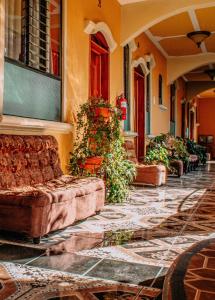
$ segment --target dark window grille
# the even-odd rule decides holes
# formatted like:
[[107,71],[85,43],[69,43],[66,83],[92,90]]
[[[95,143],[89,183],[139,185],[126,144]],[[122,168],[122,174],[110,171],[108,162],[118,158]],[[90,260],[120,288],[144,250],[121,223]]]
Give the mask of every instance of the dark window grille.
[[176,88],[175,84],[171,84],[170,87],[170,102],[171,100],[170,107],[170,118],[171,122],[175,122],[175,110],[176,94]]
[[6,46],[5,57],[21,62],[30,67],[55,76],[59,77],[61,72],[60,71],[61,63],[60,59],[61,53],[61,0],[16,0],[16,3],[10,0],[6,4]]
[[50,1],[42,0],[24,0],[23,2],[22,15],[23,13],[22,24],[22,58],[23,62],[29,66],[40,70],[49,73],[50,71],[50,17],[50,13],[48,7]]
[[163,103],[163,79],[162,75],[159,75],[159,105],[162,105]]

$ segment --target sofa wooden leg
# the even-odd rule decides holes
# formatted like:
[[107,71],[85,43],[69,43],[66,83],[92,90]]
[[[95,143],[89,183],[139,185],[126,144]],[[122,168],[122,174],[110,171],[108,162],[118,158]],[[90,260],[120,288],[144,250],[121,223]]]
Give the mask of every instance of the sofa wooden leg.
[[35,237],[37,238],[33,238],[33,243],[36,244],[40,244],[41,238],[42,237]]

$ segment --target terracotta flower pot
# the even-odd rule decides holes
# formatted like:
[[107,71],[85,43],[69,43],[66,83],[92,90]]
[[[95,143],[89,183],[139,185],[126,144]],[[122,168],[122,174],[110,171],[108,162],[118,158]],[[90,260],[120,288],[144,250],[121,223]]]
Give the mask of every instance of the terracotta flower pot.
[[99,156],[94,156],[96,157],[90,157],[86,159],[85,166],[86,164],[93,165],[101,165],[102,161],[103,161],[103,157]]
[[103,161],[103,157],[97,156],[93,157],[90,157],[86,159],[85,164],[83,164],[83,169],[84,169],[91,173],[92,174],[96,174],[100,167]]
[[95,115],[96,117],[100,117],[100,116],[104,118],[109,118],[110,116],[110,109],[106,107],[97,107],[95,110]]

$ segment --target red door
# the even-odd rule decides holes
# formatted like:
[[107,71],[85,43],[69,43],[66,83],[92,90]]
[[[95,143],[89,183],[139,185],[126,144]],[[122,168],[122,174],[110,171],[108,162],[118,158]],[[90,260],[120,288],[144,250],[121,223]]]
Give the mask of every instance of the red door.
[[145,78],[141,68],[137,67],[134,71],[134,86],[135,106],[135,129],[138,134],[137,140],[136,143],[136,149],[138,160],[139,160],[143,159],[145,152]]
[[90,70],[90,96],[93,97],[101,97],[106,100],[108,100],[109,96],[109,51],[108,46],[107,46],[103,36],[100,33],[96,35],[92,35],[91,40],[91,47]]
[[91,63],[90,68],[91,84],[90,89],[91,87],[90,95],[93,97],[100,97],[101,95],[101,54],[92,49],[91,54]]

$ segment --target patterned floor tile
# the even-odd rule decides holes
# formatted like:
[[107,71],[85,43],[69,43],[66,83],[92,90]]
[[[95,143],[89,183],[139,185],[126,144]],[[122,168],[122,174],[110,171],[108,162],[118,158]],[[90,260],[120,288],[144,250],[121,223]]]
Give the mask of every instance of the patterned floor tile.
[[[50,234],[44,237],[40,245],[33,245],[30,239],[16,234],[0,233],[0,260],[14,262],[19,264],[0,263],[0,298],[7,293],[11,293],[10,299],[16,299],[17,295],[22,299],[70,299],[75,300],[79,299],[94,300],[110,299],[151,300],[160,295],[163,280],[166,273],[171,264],[176,258],[193,244],[209,237],[213,234],[215,227],[215,165],[208,165],[207,169],[201,169],[180,178],[173,177],[169,178],[167,186],[156,188],[139,186],[132,189],[126,203],[114,205],[107,205],[101,213],[67,228]],[[214,260],[210,259],[210,267],[215,264]]]

